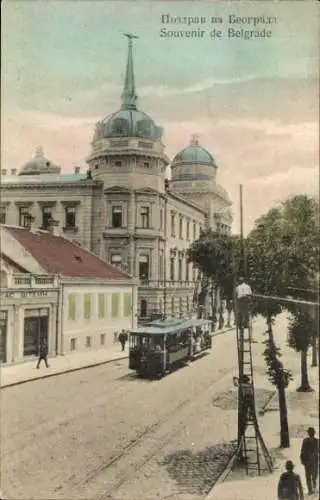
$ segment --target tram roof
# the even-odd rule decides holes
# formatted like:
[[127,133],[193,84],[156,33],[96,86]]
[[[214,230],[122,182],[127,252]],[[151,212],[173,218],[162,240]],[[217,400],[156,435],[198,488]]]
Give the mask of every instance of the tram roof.
[[163,335],[167,334],[172,335],[180,331],[190,328],[205,325],[211,322],[208,320],[200,319],[196,319],[180,320],[173,318],[168,318],[164,320],[158,319],[147,324],[142,327],[133,330],[129,333],[136,335]]

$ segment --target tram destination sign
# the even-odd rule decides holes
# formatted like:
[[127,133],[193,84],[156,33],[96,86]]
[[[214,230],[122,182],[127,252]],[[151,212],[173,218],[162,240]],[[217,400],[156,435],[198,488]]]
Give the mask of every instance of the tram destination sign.
[[50,295],[55,295],[55,292],[51,292],[40,290],[27,291],[23,290],[18,290],[14,291],[11,291],[1,292],[1,298],[18,298],[22,299],[27,298],[31,298],[46,297]]

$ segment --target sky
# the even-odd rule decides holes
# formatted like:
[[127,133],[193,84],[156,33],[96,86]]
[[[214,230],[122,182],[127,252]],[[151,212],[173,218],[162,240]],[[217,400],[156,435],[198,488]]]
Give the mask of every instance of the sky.
[[[41,145],[49,159],[61,166],[63,172],[70,172],[79,164],[84,171],[96,122],[119,109],[127,54],[127,41],[123,33],[130,32],[139,36],[134,45],[135,78],[140,108],[165,130],[163,139],[169,159],[189,144],[191,134],[198,134],[200,144],[211,152],[218,166],[217,180],[228,192],[233,202],[233,232],[239,232],[239,185],[243,184],[244,202],[244,230],[247,235],[255,220],[277,203],[295,194],[318,195],[318,131],[319,5],[312,1],[296,2],[248,1],[222,2],[215,1],[113,0],[5,0],[2,4],[2,149],[2,169],[20,168],[34,153],[37,146]],[[229,29],[262,31],[271,30],[271,37],[246,39],[227,36]],[[168,31],[204,30],[203,38],[160,37],[160,30],[164,28]],[[165,15],[175,18],[188,16],[190,24],[160,22]],[[261,22],[255,26],[244,23],[256,15]],[[243,23],[230,23],[229,15],[244,19]],[[222,37],[212,38],[213,29],[222,31]],[[262,24],[261,16],[273,20],[272,24]],[[206,18],[204,23],[196,24],[196,18]],[[210,17],[218,18],[213,24]]]

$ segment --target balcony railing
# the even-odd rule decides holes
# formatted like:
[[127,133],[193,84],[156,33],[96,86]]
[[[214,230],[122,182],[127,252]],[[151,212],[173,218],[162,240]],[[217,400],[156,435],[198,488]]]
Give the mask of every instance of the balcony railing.
[[141,279],[140,282],[140,287],[147,288],[160,288],[164,289],[165,288],[170,289],[181,288],[185,288],[189,289],[195,287],[196,282],[192,281],[178,280],[174,281],[168,280],[167,281],[161,280],[151,280]]
[[57,285],[56,281],[54,276],[40,276],[29,275],[25,276],[13,276],[11,282],[13,287],[20,288],[33,288],[52,287],[56,287]]

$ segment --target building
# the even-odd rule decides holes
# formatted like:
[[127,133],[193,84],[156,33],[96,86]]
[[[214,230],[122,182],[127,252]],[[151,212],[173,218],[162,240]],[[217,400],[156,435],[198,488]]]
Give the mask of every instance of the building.
[[1,227],[1,290],[0,319],[0,350],[1,362],[18,362],[37,355],[41,338],[46,338],[50,355],[66,354],[72,351],[82,351],[110,346],[113,342],[114,332],[135,327],[137,319],[137,281],[122,271],[106,263],[96,256],[74,244],[67,239],[50,232],[5,225]]
[[[140,279],[138,312],[140,317],[147,317],[152,312],[161,312],[167,315],[180,316],[190,312],[197,273],[187,262],[186,252],[192,241],[198,238],[201,230],[209,227],[224,232],[230,232],[232,220],[230,208],[231,202],[227,193],[216,181],[218,166],[212,155],[200,145],[197,136],[193,137],[190,144],[176,155],[170,165],[162,140],[163,130],[146,114],[139,109],[134,78],[132,37],[128,35],[128,54],[121,106],[119,110],[97,123],[92,142],[91,155],[87,158],[88,172],[82,174],[77,166],[73,174],[61,174],[61,168],[45,157],[41,149],[37,150],[35,157],[26,163],[19,172],[14,168],[10,175],[3,170],[0,222],[26,227],[31,214],[37,227],[46,228],[51,218],[57,221],[65,237],[94,253],[102,259]],[[167,179],[167,168],[171,168],[171,180]]]

